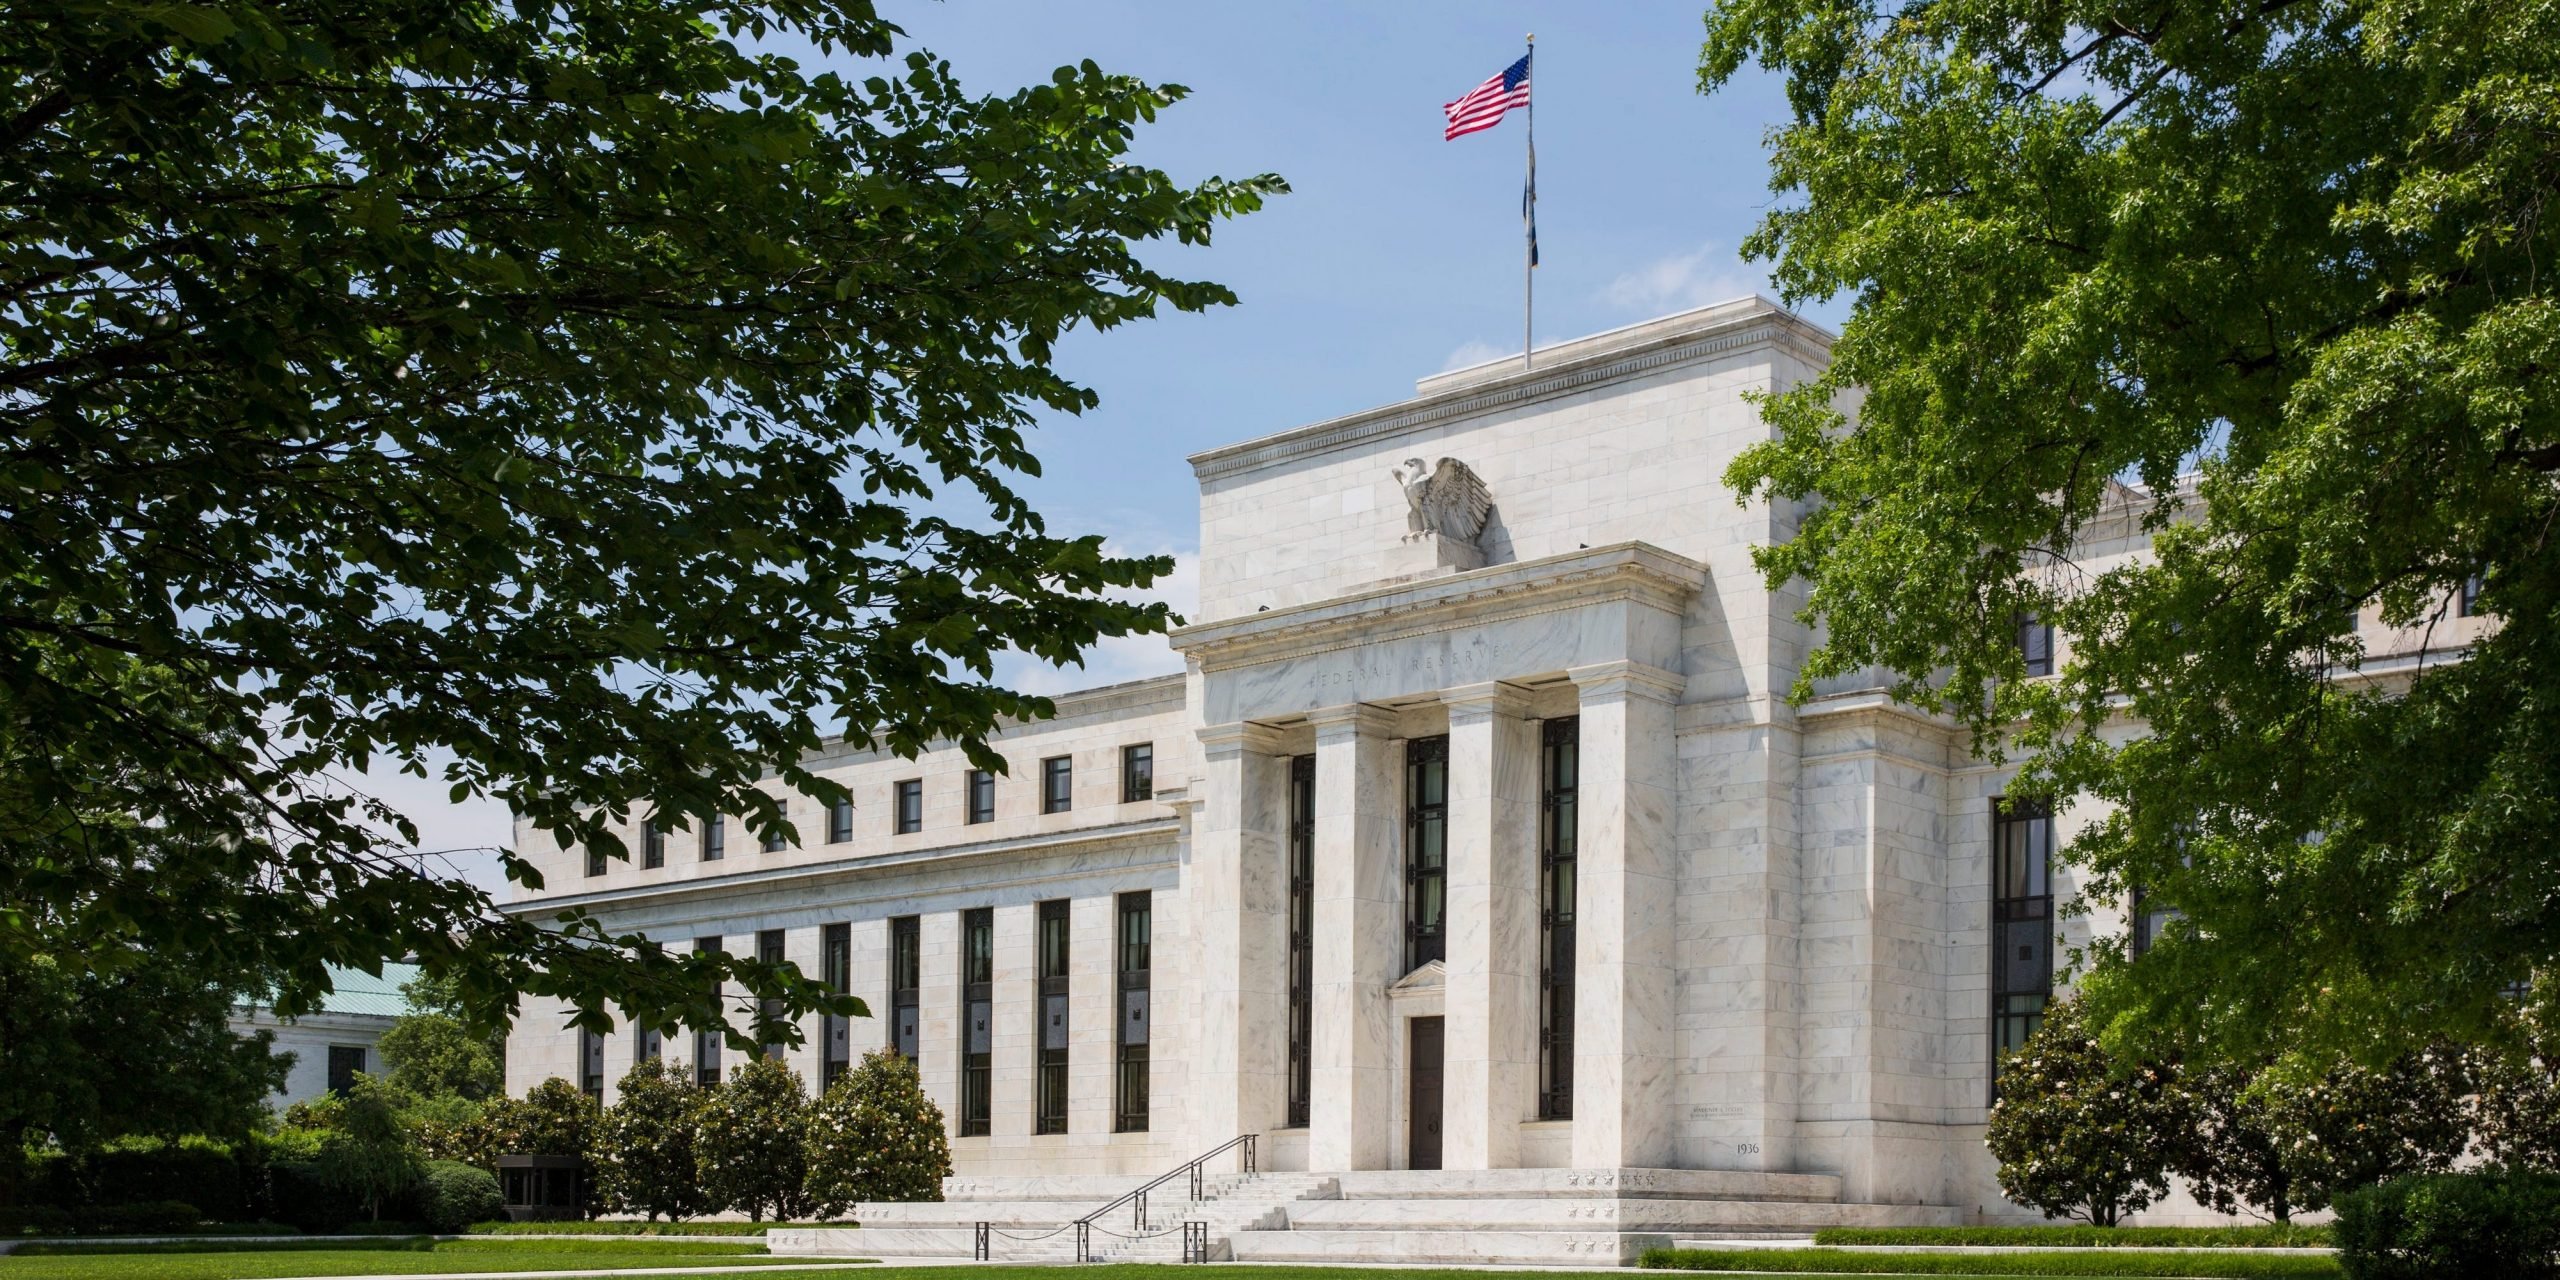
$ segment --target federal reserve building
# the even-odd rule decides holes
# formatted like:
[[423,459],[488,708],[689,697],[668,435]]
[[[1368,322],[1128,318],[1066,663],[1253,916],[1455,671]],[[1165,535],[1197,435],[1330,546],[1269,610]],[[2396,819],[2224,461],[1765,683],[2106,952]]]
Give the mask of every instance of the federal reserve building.
[[[1982,1140],[1997,1056],[2035,1026],[2068,948],[2096,933],[2142,929],[2122,911],[2059,916],[2074,887],[2052,858],[2076,816],[2001,809],[2005,779],[1952,724],[1897,705],[1872,678],[1787,697],[1813,638],[1751,563],[1751,548],[1790,537],[1793,512],[1738,500],[1721,478],[1738,451],[1769,434],[1749,397],[1816,376],[1830,335],[1767,302],[1744,299],[1421,380],[1410,400],[1198,452],[1200,603],[1172,640],[1186,672],[1057,697],[1056,718],[1001,730],[1002,773],[976,771],[956,747],[910,759],[847,748],[810,762],[851,789],[849,806],[788,797],[798,843],[761,843],[736,820],[690,831],[632,830],[628,862],[519,837],[550,886],[509,909],[538,916],[574,906],[671,944],[781,957],[867,1002],[871,1019],[814,1019],[785,1058],[814,1088],[880,1047],[911,1055],[948,1122],[955,1169],[942,1204],[863,1205],[843,1253],[1067,1257],[1065,1225],[1206,1151],[1215,1159],[1092,1222],[1092,1256],[1172,1256],[1175,1221],[1197,1223],[1218,1258],[1620,1262],[1676,1238],[1800,1234],[1815,1227],[2036,1221],[2000,1196]],[[711,1081],[738,1055],[713,1034],[581,1033],[540,1004],[526,1007],[507,1047],[511,1091],[557,1075],[606,1100],[637,1058],[659,1056]],[[2142,552],[2140,491],[2075,548],[2087,566]],[[2029,671],[2052,669],[2056,638],[2027,623]]]

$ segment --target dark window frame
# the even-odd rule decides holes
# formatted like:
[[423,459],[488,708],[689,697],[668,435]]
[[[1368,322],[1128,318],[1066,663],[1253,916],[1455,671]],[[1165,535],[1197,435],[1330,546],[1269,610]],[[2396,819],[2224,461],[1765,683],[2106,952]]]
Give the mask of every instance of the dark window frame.
[[851,842],[854,837],[855,808],[851,797],[831,802],[829,807],[827,843],[838,844]]
[[1068,1013],[1072,926],[1069,900],[1051,899],[1036,904],[1034,923],[1034,950],[1039,999],[1034,1009],[1035,1028],[1034,1135],[1055,1135],[1069,1132],[1069,1030]]
[[1573,1116],[1574,1038],[1578,889],[1578,717],[1560,717],[1542,722],[1540,757],[1540,946],[1539,1117],[1544,1120],[1567,1120]]
[[353,1088],[355,1075],[369,1074],[370,1056],[366,1045],[327,1045],[326,1084],[328,1093],[333,1096],[343,1096]]
[[788,841],[781,827],[777,825],[761,841],[761,853],[776,853],[785,851],[788,847]]
[[915,834],[921,832],[923,824],[923,782],[921,778],[901,780],[894,784],[893,829],[894,834]]
[[970,769],[966,776],[964,798],[968,824],[975,825],[993,822],[996,816],[995,777],[990,769]]
[[666,831],[654,820],[644,820],[642,827],[643,869],[659,869],[664,867],[666,858]]
[[[759,961],[767,965],[780,966],[786,962],[787,939],[785,930],[760,930],[757,935],[757,953]],[[776,997],[759,999],[758,1011],[760,1019],[778,1019],[783,1011],[784,1002]],[[778,1061],[784,1057],[788,1045],[780,1041],[766,1041],[760,1045],[762,1057]]]
[[2457,617],[2469,617],[2482,616],[2479,607],[2479,599],[2484,587],[2484,574],[2473,573],[2466,576],[2457,593]]
[[[722,1080],[722,1051],[725,1041],[725,1032],[717,1028],[695,1028],[693,1049],[696,1084],[703,1086],[717,1085]],[[723,936],[711,935],[694,939],[695,953],[723,953]],[[724,998],[721,985],[715,978],[710,991],[714,1008],[720,1007]]]
[[1990,976],[1989,1061],[1992,1099],[1996,1100],[1997,1080],[2004,1057],[2022,1046],[2041,1024],[2053,994],[2054,896],[2051,880],[2054,822],[2049,805],[2024,799],[2006,804],[1995,798],[1992,811],[1990,923]]
[[914,1062],[920,1054],[921,917],[910,915],[891,918],[888,962],[892,1016],[889,1027],[889,1048]]
[[586,849],[585,873],[589,877],[599,877],[605,875],[608,869],[610,859],[604,849],[590,843]]
[[[851,994],[851,927],[849,923],[833,923],[822,926],[820,949],[822,979],[830,991],[839,995]],[[823,1016],[818,1089],[822,1094],[848,1071],[850,1066],[850,1019],[834,1014]]]
[[958,1128],[961,1137],[990,1135],[992,1111],[993,939],[993,908],[974,908],[962,912],[961,945],[961,1071]]
[[1153,778],[1154,768],[1153,743],[1125,744],[1121,751],[1121,767],[1123,803],[1134,803],[1152,800],[1154,793]]
[[599,1106],[603,1103],[605,1072],[603,1061],[605,1037],[603,1033],[582,1028],[579,1034],[579,1066],[581,1091]]
[[1448,737],[1442,735],[1408,740],[1406,747],[1406,810],[1404,864],[1405,906],[1405,973],[1409,973],[1436,959],[1445,962],[1448,929],[1447,900]]
[[1119,894],[1114,900],[1114,963],[1119,1011],[1115,1033],[1114,1133],[1148,1132],[1151,1106],[1151,1023],[1152,891],[1140,890]]
[[2021,612],[2017,617],[2016,639],[2027,677],[2043,677],[2055,674],[2055,629],[2034,612]]
[[725,856],[725,817],[716,815],[707,822],[701,837],[699,847],[699,861],[722,861]]
[[661,1060],[664,1053],[664,1032],[657,1028],[635,1025],[633,1040],[635,1062]]
[[1043,758],[1040,764],[1042,814],[1071,812],[1073,804],[1073,755],[1060,755]]
[[1287,838],[1288,1022],[1288,1070],[1287,1127],[1306,1128],[1312,1121],[1312,969],[1314,950],[1314,838],[1315,756],[1301,754],[1290,759],[1290,808]]

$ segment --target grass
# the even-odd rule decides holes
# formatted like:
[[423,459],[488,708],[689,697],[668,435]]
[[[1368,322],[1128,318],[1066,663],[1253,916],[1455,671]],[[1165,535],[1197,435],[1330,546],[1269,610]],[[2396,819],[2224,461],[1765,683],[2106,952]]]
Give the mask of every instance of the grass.
[[2097,1227],[2068,1225],[1991,1227],[1834,1228],[1817,1231],[1813,1240],[1820,1245],[1983,1245],[2057,1247],[2159,1247],[2220,1248],[2327,1247],[2333,1243],[2329,1226],[2269,1225],[2221,1227]]
[[529,1222],[502,1221],[478,1223],[467,1228],[467,1234],[494,1236],[529,1235],[561,1235],[642,1237],[663,1235],[722,1236],[759,1236],[776,1227],[809,1227],[854,1228],[859,1224],[849,1221],[825,1222],[783,1222],[691,1221],[679,1223],[620,1220]]
[[1849,1252],[1819,1249],[1659,1249],[1647,1251],[1639,1265],[1656,1269],[1825,1275],[1880,1275],[2078,1277],[2201,1277],[2252,1280],[2261,1277],[2336,1277],[2344,1274],[2335,1260],[2326,1256],[2187,1251],[2148,1253],[2079,1248],[2008,1254],[1892,1253]]
[[756,1266],[793,1260],[771,1257],[760,1243],[699,1243],[632,1240],[469,1240],[438,1242],[419,1237],[369,1239],[312,1239],[288,1244],[210,1241],[148,1245],[64,1244],[25,1248],[0,1258],[0,1280],[281,1280],[287,1277],[646,1268]]

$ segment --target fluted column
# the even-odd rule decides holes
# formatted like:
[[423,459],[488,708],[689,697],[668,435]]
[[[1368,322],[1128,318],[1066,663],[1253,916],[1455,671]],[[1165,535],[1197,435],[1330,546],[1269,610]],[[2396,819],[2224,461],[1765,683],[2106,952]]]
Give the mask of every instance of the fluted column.
[[1444,1008],[1446,1024],[1443,1167],[1454,1169],[1509,1168],[1518,1164],[1518,1126],[1534,1113],[1537,920],[1535,820],[1537,813],[1536,723],[1526,718],[1524,690],[1498,681],[1446,690],[1441,697],[1449,716],[1448,858],[1448,935]]
[[1396,978],[1401,951],[1400,772],[1390,739],[1394,717],[1378,707],[1354,703],[1310,714],[1316,737],[1314,860],[1315,928],[1309,1166],[1319,1172],[1385,1168],[1389,1154],[1394,1026],[1384,988]]
[[1677,760],[1672,709],[1684,683],[1676,673],[1623,661],[1573,668],[1569,673],[1580,692],[1580,759],[1573,1162],[1579,1168],[1670,1167],[1676,1157],[1674,1106],[1674,916],[1677,879],[1673,847]]
[[1285,834],[1288,762],[1270,730],[1245,722],[1201,728],[1205,774],[1193,825],[1190,897],[1199,959],[1195,1083],[1199,1144],[1206,1145],[1246,1132],[1267,1132],[1285,1121],[1287,1046],[1287,979]]

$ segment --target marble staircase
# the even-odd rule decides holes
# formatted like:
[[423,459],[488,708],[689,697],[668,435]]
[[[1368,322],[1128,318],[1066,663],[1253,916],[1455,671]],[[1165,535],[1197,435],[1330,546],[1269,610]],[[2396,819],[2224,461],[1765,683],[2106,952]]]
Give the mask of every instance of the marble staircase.
[[[1842,1201],[1839,1179],[1830,1176],[1681,1170],[1546,1170],[1222,1174],[1209,1176],[1196,1202],[1179,1181],[1151,1193],[1143,1229],[1126,1205],[1093,1224],[1090,1255],[1100,1261],[1180,1261],[1184,1221],[1207,1223],[1210,1258],[1243,1262],[1629,1265],[1647,1249],[1685,1241],[1800,1241],[1822,1227],[1961,1225],[1965,1211],[1951,1206],[1865,1204]],[[775,1253],[970,1259],[978,1221],[989,1223],[991,1262],[1070,1262],[1076,1255],[1073,1221],[1137,1184],[1137,1178],[951,1179],[943,1203],[861,1205],[858,1230],[795,1229],[770,1233]]]

